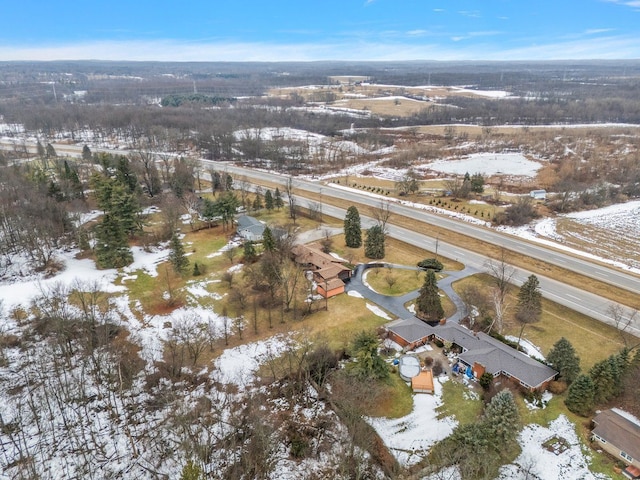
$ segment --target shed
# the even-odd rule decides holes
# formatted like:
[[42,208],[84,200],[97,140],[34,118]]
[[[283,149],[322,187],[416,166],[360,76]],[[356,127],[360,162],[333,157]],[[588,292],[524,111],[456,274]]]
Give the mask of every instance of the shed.
[[530,191],[530,197],[536,200],[546,200],[546,190],[542,189],[537,189],[539,190],[534,190]]
[[427,393],[434,394],[434,387],[433,374],[431,370],[420,371],[420,374],[412,378],[411,382],[413,392],[418,393]]

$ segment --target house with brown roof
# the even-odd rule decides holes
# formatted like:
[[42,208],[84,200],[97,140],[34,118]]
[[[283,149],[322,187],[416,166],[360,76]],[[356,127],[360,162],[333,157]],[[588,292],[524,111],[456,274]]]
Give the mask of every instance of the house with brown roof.
[[315,244],[309,245],[295,245],[292,249],[292,253],[294,261],[303,268],[312,272],[314,281],[317,285],[317,292],[324,297],[328,298],[344,292],[345,288],[345,283],[351,276],[352,270],[346,266],[344,261],[323,252]]
[[640,478],[640,421],[628,413],[619,409],[614,408],[598,413],[593,420],[594,428],[592,431],[592,440],[598,444],[598,446],[619,460],[623,461],[629,467],[623,472],[626,477],[631,479]]

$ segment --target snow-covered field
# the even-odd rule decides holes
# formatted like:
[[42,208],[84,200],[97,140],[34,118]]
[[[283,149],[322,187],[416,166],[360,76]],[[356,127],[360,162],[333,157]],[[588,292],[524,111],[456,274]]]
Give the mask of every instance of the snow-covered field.
[[504,232],[556,247],[583,256],[601,261],[640,274],[640,200],[621,203],[598,209],[572,213],[551,218],[545,218],[522,227],[512,228],[499,228]]
[[466,173],[480,173],[486,176],[502,175],[511,176],[534,177],[539,169],[543,166],[541,163],[529,159],[519,153],[476,153],[467,156],[461,159],[442,159],[426,164],[421,165],[419,169],[428,169],[450,174],[464,175]]

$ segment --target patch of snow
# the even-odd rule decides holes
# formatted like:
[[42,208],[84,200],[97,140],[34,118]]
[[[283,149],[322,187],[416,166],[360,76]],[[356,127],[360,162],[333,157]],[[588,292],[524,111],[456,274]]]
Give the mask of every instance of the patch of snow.
[[640,419],[639,419],[632,414],[626,411],[622,410],[618,408],[612,408],[612,410],[619,414],[621,416],[632,422],[639,426],[640,426]]
[[439,420],[437,409],[442,403],[442,381],[447,381],[438,377],[434,381],[434,394],[413,394],[413,410],[409,415],[397,419],[375,418],[366,418],[369,424],[375,429],[391,452],[402,466],[411,466],[423,459],[429,448],[438,441],[448,437],[458,423],[451,416]]
[[[529,341],[521,337],[520,342],[520,346],[524,349],[526,354],[530,357],[545,361],[545,358],[541,351],[541,349]],[[518,342],[518,337],[508,335],[504,337],[510,341],[516,343]]]
[[114,292],[124,291],[125,287],[112,285],[118,274],[117,269],[98,270],[93,260],[74,258],[79,250],[72,250],[67,252],[61,252],[56,256],[64,264],[64,269],[48,279],[35,275],[25,278],[11,279],[16,283],[6,283],[0,284],[0,298],[7,309],[15,308],[22,306],[26,308],[35,297],[40,295],[42,291],[57,284],[70,286],[77,282],[97,285],[101,291]]
[[224,350],[221,356],[215,360],[215,365],[216,369],[212,375],[216,381],[229,384],[234,384],[239,387],[243,387],[247,386],[255,380],[255,374],[261,364],[269,360],[277,358],[283,352],[292,344],[282,336],[276,336],[263,341],[255,342]]
[[549,391],[545,391],[541,396],[541,405],[537,402],[529,402],[525,397],[524,401],[526,406],[529,410],[536,410],[545,408],[550,400],[553,398],[553,394]]
[[487,176],[500,175],[506,175],[530,177],[534,177],[542,165],[538,162],[530,160],[520,153],[476,153],[467,156],[461,159],[442,159],[426,164],[420,166],[420,168],[426,168],[445,173],[463,175],[467,173],[473,174],[477,172]]
[[[595,474],[589,471],[590,458],[588,454],[584,452],[575,430],[575,426],[563,415],[561,415],[546,427],[535,424],[526,425],[518,437],[522,452],[512,465],[503,466],[500,470],[499,480],[506,480],[530,478],[537,478],[543,480],[554,480],[558,479],[569,480],[587,480],[606,479],[607,477],[601,474]],[[569,446],[567,450],[557,455],[543,447],[543,442],[555,436],[565,439]]]
[[358,298],[365,298],[359,292],[352,290],[351,290],[347,292],[347,295]]
[[368,303],[367,302],[366,307],[366,308],[376,315],[387,320],[391,320],[391,317],[384,312],[381,308],[376,305]]

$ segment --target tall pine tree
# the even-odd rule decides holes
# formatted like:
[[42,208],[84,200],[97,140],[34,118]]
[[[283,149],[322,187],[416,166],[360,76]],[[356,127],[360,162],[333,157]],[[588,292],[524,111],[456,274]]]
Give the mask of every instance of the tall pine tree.
[[570,386],[565,400],[565,404],[570,411],[582,416],[588,416],[594,408],[595,386],[590,376],[582,374],[578,376],[574,382]]
[[276,244],[275,239],[270,228],[266,226],[263,233],[263,242],[262,240],[264,250],[268,252],[274,252],[276,249]]
[[170,249],[169,260],[173,267],[175,272],[182,275],[187,271],[189,265],[189,261],[185,254],[184,247],[177,233],[174,232],[171,238],[170,243]]
[[279,210],[284,206],[284,201],[282,197],[281,193],[278,187],[276,187],[274,195],[274,203],[275,207]]
[[416,303],[417,315],[421,318],[425,319],[428,321],[440,321],[444,316],[444,312],[438,290],[437,281],[435,274],[433,270],[427,270],[424,283],[420,290]]
[[382,259],[385,255],[385,235],[381,226],[375,225],[367,230],[365,242],[365,257],[373,259]]
[[563,337],[556,342],[547,356],[547,362],[560,373],[560,378],[570,385],[577,377],[580,373],[580,360],[576,353],[574,348],[572,345],[566,338]]
[[513,396],[510,390],[506,389],[501,391],[493,397],[487,406],[484,413],[484,421],[490,433],[490,437],[499,445],[510,444],[515,441],[520,428],[519,421],[519,412]]
[[344,233],[346,246],[352,248],[359,248],[362,244],[361,220],[357,208],[354,206],[350,206],[347,211],[344,221]]
[[274,203],[274,199],[271,190],[266,190],[265,195],[265,208],[269,211],[273,210],[275,206]]

